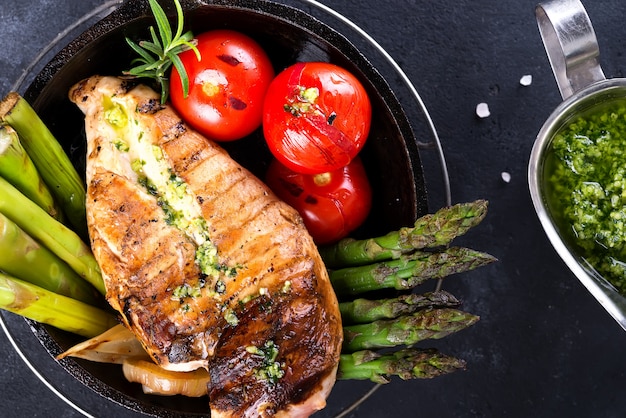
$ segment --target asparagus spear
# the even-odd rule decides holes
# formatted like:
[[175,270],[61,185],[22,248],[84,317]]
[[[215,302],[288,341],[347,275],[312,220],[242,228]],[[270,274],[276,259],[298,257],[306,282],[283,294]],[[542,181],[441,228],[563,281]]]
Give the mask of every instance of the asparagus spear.
[[0,125],[0,175],[12,184],[26,196],[45,210],[52,216],[60,220],[62,219],[62,212],[56,203],[48,188],[37,170],[31,159],[23,147],[15,130],[9,126],[5,125]]
[[0,272],[0,308],[39,322],[48,324],[63,330],[89,338],[99,335],[117,324],[115,317],[103,310],[65,296],[59,295]]
[[390,259],[396,259],[405,254],[421,249],[448,245],[455,238],[466,233],[469,229],[480,223],[486,215],[488,204],[487,200],[477,200],[473,202],[459,204],[443,208],[433,214],[429,214],[417,219],[412,227],[406,227],[379,237],[361,240],[346,238],[333,245],[320,248],[320,253],[327,267],[332,268],[360,265]]
[[105,294],[105,288],[99,267],[90,249],[78,235],[67,227],[50,216],[42,209],[26,197],[0,176],[0,212],[16,224],[29,235],[46,247],[62,260],[66,262],[75,272],[94,286],[100,293]]
[[78,275],[63,261],[46,248],[42,246],[20,228],[16,224],[0,213],[0,270],[13,276],[58,294],[64,295],[93,305],[97,303],[95,289]]
[[452,274],[468,271],[496,261],[494,257],[488,254],[462,247],[451,247],[438,252],[417,252],[399,259],[376,263],[370,265],[351,267],[328,271],[335,292],[339,295],[352,295],[359,294],[369,291],[387,288],[391,288],[399,290],[411,289],[430,279],[444,278]]
[[392,298],[376,300],[371,300],[360,298],[339,304],[342,320],[344,324],[367,323],[382,319],[392,319],[404,315],[411,314],[421,309],[439,307],[459,307],[460,301],[451,294],[445,291],[437,291],[423,294],[419,294],[411,293]]
[[16,131],[24,147],[44,180],[64,211],[71,224],[81,237],[87,237],[86,223],[85,200],[86,191],[83,182],[62,147],[28,102],[15,92],[10,92],[0,103],[0,117]]
[[402,380],[417,379],[428,379],[443,375],[458,370],[465,369],[466,364],[463,360],[439,353],[436,349],[405,349],[384,355],[368,350],[359,351],[351,354],[341,354],[340,359],[337,378],[341,380],[370,380],[376,383],[384,384],[389,382],[391,376],[399,376]]
[[479,317],[459,310],[446,308],[419,311],[411,315],[407,315],[391,320],[379,320],[368,324],[350,325],[344,327],[344,341],[342,349],[344,354],[366,349],[390,347],[401,345],[410,345],[426,339],[439,339],[468,327],[478,321]]

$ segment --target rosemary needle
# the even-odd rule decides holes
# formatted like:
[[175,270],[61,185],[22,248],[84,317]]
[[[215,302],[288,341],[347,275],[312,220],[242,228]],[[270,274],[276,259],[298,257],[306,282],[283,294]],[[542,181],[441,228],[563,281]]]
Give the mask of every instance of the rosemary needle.
[[126,41],[129,45],[139,56],[131,62],[134,67],[124,73],[124,74],[142,78],[150,78],[155,80],[161,85],[161,103],[165,103],[169,95],[169,86],[168,71],[173,64],[181,78],[184,97],[188,96],[189,84],[188,75],[178,55],[182,52],[190,49],[194,51],[198,60],[200,60],[200,53],[194,43],[194,38],[191,30],[183,33],[184,17],[179,0],[174,0],[177,13],[177,30],[173,35],[169,21],[164,11],[156,0],[148,0],[158,28],[158,36],[153,26],[150,27],[151,41],[144,40],[137,43],[126,37]]

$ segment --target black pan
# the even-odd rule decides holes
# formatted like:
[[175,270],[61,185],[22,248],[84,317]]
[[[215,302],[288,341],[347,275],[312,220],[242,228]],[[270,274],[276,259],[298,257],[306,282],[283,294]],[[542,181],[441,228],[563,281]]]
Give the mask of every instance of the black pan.
[[[341,34],[305,12],[286,5],[264,0],[214,1],[182,0],[187,28],[197,33],[214,28],[228,28],[244,32],[258,41],[268,53],[277,72],[296,61],[326,61],[340,65],[358,77],[368,91],[373,107],[373,118],[370,136],[361,154],[373,189],[373,208],[364,225],[355,232],[355,236],[374,236],[402,226],[412,224],[416,217],[427,212],[426,187],[416,139],[402,106],[381,75],[361,52]],[[88,29],[59,52],[34,79],[24,94],[70,155],[80,173],[84,173],[85,157],[85,139],[82,113],[66,98],[69,88],[78,81],[94,74],[117,75],[129,67],[134,55],[123,38],[149,39],[148,27],[154,24],[147,0],[128,0],[111,14]],[[165,417],[199,416],[208,415],[207,398],[197,399],[143,395],[139,385],[125,382],[120,367],[70,359],[59,362],[64,369],[87,387],[115,403],[137,413]],[[259,176],[263,176],[270,155],[259,131],[242,140],[226,144],[233,157]],[[54,357],[81,340],[74,335],[27,320],[34,334],[50,356]],[[340,410],[355,399],[354,390],[363,391],[366,386],[351,382],[339,382],[332,393],[327,410]],[[175,16],[173,4],[164,1],[163,7],[170,16]]]

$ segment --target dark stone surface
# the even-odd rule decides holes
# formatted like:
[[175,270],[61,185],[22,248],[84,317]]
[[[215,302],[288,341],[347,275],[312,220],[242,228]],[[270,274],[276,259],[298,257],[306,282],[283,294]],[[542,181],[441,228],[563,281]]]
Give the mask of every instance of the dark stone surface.
[[[464,300],[464,309],[481,316],[481,321],[472,328],[436,343],[446,352],[468,360],[468,370],[430,381],[394,382],[382,388],[351,415],[357,417],[408,416],[435,417],[526,417],[530,416],[621,417],[626,409],[626,398],[620,394],[626,382],[626,364],[623,354],[626,335],[565,267],[542,232],[531,203],[526,180],[527,161],[535,135],[560,99],[534,19],[535,1],[469,0],[450,1],[402,0],[346,2],[331,0],[323,2],[356,22],[392,55],[415,85],[430,112],[442,140],[450,172],[453,202],[484,198],[490,200],[490,212],[484,223],[461,242],[499,257],[498,264],[448,280],[444,287]],[[3,0],[0,4],[0,40],[0,93],[5,94],[33,59],[60,32],[103,0],[41,0],[29,2]],[[4,334],[0,333],[0,386],[3,417],[75,417],[80,416],[40,382],[16,354]],[[623,76],[626,2],[615,0],[585,2],[600,43],[602,67],[609,78]],[[108,402],[86,392],[77,395],[84,404],[107,417]],[[475,107],[480,101],[490,104],[491,116],[485,119],[476,118]],[[533,75],[533,83],[525,88],[518,82],[525,73]],[[502,182],[501,172],[511,173],[510,183]]]

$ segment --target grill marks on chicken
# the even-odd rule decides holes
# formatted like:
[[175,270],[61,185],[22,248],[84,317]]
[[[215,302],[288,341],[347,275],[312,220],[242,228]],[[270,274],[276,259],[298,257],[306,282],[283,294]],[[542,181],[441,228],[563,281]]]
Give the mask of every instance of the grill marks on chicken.
[[[88,224],[94,253],[101,267],[107,290],[107,299],[157,363],[169,370],[192,370],[203,366],[212,375],[209,390],[212,416],[306,416],[323,407],[334,382],[341,344],[342,332],[337,301],[320,257],[297,212],[276,198],[263,183],[229,157],[224,150],[187,127],[170,107],[158,104],[158,94],[144,86],[132,87],[118,78],[94,76],[73,87],[69,96],[85,114],[87,141]],[[151,147],[142,146],[138,155],[131,145],[146,140],[168,164],[172,180],[181,180],[187,191],[199,209],[204,230],[217,250],[218,273],[203,274],[196,257],[201,240],[174,223],[160,187],[168,187],[159,180],[142,181],[143,170],[150,171],[149,164],[138,164]]]
[[[193,330],[209,317],[220,315],[217,306],[204,306],[205,316],[200,316],[180,311],[180,302],[169,298],[158,298],[157,295],[165,295],[181,283],[195,281],[199,276],[199,270],[194,261],[195,247],[180,231],[159,220],[163,218],[161,207],[152,204],[152,199],[123,177],[110,173],[96,173],[95,179],[91,182],[89,195],[91,207],[88,213],[88,221],[93,226],[90,231],[94,253],[101,266],[115,266],[107,269],[105,275],[115,274],[107,283],[108,301],[117,311],[121,312],[137,336],[147,347],[160,352],[167,357],[164,361],[175,363],[189,360],[181,357],[180,349],[193,334]],[[206,345],[215,346],[218,335],[207,335],[204,339]],[[159,315],[168,309],[172,313],[168,316]],[[153,277],[158,271],[158,277]]]

